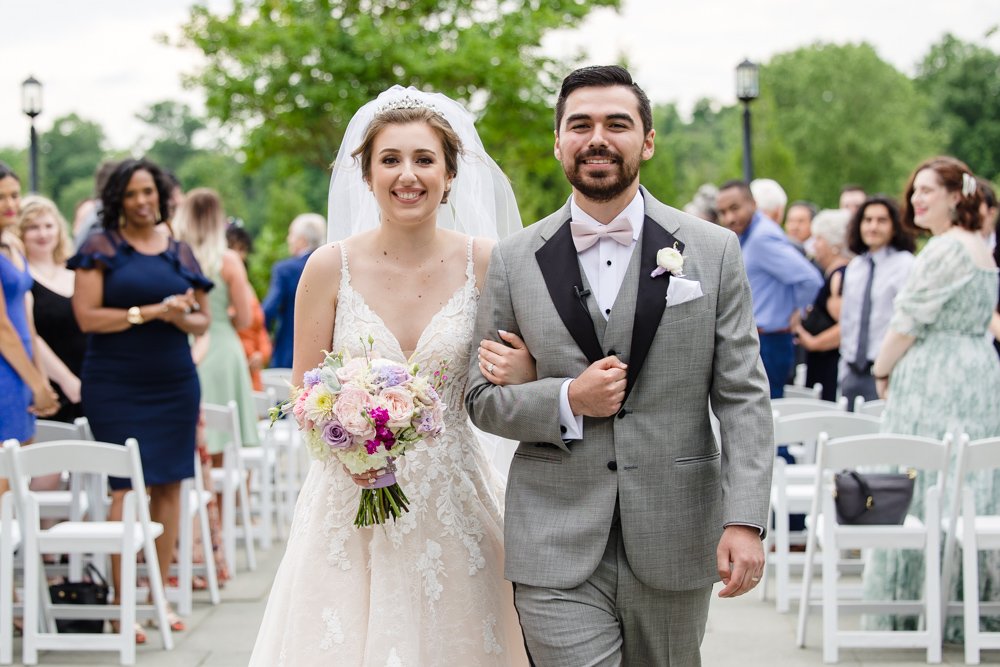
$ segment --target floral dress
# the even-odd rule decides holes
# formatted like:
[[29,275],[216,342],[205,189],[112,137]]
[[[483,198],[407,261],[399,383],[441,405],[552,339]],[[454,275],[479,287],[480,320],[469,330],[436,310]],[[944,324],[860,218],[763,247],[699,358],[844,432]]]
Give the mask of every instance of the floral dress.
[[[883,432],[917,435],[938,439],[949,433],[967,433],[972,440],[1000,435],[1000,361],[985,335],[998,296],[997,270],[976,267],[960,239],[945,235],[932,238],[917,257],[905,288],[897,297],[890,329],[917,338],[892,372],[882,427]],[[868,559],[862,580],[866,599],[921,599],[923,595],[923,559],[920,552],[875,550]],[[965,482],[974,490],[977,513],[996,514],[1000,503],[1000,472],[974,475]],[[1000,552],[981,552],[979,556],[980,600],[1000,600]],[[867,629],[917,629],[916,617],[868,616],[864,622]],[[936,482],[936,475],[919,475],[910,512],[922,517],[925,490]],[[951,618],[946,629],[946,640],[962,641],[962,619]],[[982,619],[983,629],[1000,630],[1000,619]],[[951,600],[960,599],[960,578],[950,592]],[[948,488],[954,489],[954,454]]]
[[412,451],[398,461],[397,477],[410,501],[410,511],[394,523],[358,529],[353,524],[361,492],[337,461],[312,462],[297,503],[287,549],[277,573],[250,663],[255,666],[424,667],[453,665],[460,667],[528,665],[509,581],[503,580],[503,483],[470,426],[462,402],[472,345],[472,334],[478,298],[469,239],[466,282],[431,320],[409,360],[405,359],[398,342],[381,319],[351,286],[347,254],[341,243],[343,265],[332,349],[360,357],[369,334],[380,357],[429,369],[446,360],[450,378],[442,395],[447,404],[444,433],[429,447]]

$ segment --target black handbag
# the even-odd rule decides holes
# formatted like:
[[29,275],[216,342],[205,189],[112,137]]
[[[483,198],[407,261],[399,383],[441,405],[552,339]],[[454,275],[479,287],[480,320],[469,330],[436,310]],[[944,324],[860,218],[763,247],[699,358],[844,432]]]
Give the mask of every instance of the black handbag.
[[[90,575],[90,581],[66,582],[49,586],[50,596],[53,604],[98,605],[108,604],[109,585],[92,563],[87,563],[86,574]],[[59,633],[102,633],[104,628],[104,619],[56,619],[56,625]]]
[[912,500],[916,475],[915,471],[911,470],[906,473],[859,473],[853,470],[844,470],[834,476],[835,488],[834,495],[838,522],[842,524],[867,525],[902,525]]

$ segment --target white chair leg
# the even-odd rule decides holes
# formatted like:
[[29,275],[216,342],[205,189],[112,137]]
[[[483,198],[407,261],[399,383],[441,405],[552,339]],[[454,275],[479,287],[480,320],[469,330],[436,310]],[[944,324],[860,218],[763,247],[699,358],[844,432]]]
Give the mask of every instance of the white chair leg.
[[[120,579],[120,589],[118,593],[118,600],[120,607],[119,619],[120,661],[121,665],[135,665],[135,633],[133,628],[136,621],[136,606],[137,600],[136,587],[137,571],[135,549],[129,550],[125,547],[121,556]],[[156,558],[154,552],[150,569],[156,565]],[[150,559],[148,553],[145,558]]]
[[[191,478],[186,480],[181,483],[180,523],[178,537],[178,561],[177,565],[178,577],[178,586],[177,597],[178,613],[183,616],[189,616],[192,612],[193,547],[194,547],[191,505],[194,490]],[[194,501],[199,502],[200,498]]]
[[243,525],[243,537],[247,560],[248,569],[252,571],[256,570],[256,564],[254,540],[254,532],[250,512],[249,496],[245,481],[241,478],[238,489],[241,517]]
[[966,665],[976,665],[980,664],[979,599],[978,566],[978,551],[974,531],[965,530],[963,536],[962,548],[963,552],[963,599],[965,644],[964,648]]
[[1,544],[0,549],[0,664],[12,664],[13,640],[13,555],[8,544]]
[[[940,507],[936,487],[928,490],[928,503],[927,524],[936,528],[929,531],[927,542],[925,576],[925,600],[926,630],[928,638],[927,660],[928,664],[939,664],[942,660],[942,628],[941,549],[940,516],[938,508]],[[934,499],[933,506],[929,500]]]
[[[163,580],[160,569],[153,537],[149,534],[143,534],[143,550],[147,566],[147,576],[149,580],[149,587],[152,597],[157,624],[160,630],[164,650],[173,650],[172,634],[167,613],[168,609]],[[125,563],[126,559],[124,557],[121,562]]]
[[200,502],[200,496],[199,499],[197,513],[204,555],[204,565],[208,584],[211,603],[217,606],[220,602],[220,596],[217,573],[213,551],[207,509],[204,503]]
[[[839,655],[838,636],[838,616],[837,583],[838,574],[837,561],[838,554],[836,549],[824,548],[823,553],[822,583],[823,591],[823,661],[828,664],[838,662]],[[827,539],[826,543],[831,544],[832,540]]]
[[[23,592],[24,596],[23,609],[22,642],[22,659],[25,665],[37,665],[37,642],[39,631],[39,622],[32,619],[39,619],[40,597],[40,589],[39,580],[41,564],[41,557],[33,535],[34,531],[30,529],[24,537],[23,554],[23,575],[24,581]],[[38,519],[30,502],[24,520],[25,525],[37,526]]]
[[775,588],[776,608],[779,613],[787,613],[790,609],[790,539],[789,518],[787,507],[776,508],[775,517],[775,551],[773,555],[775,563]]
[[274,470],[273,450],[269,448],[263,452],[262,463],[259,473],[259,481],[261,497],[261,516],[259,537],[261,548],[270,549],[272,542],[272,525],[274,510],[274,486],[272,477]]

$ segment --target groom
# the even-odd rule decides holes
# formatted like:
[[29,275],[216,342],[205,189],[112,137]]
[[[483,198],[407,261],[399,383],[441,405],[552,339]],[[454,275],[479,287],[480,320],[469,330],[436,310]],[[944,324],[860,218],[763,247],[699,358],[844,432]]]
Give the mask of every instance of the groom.
[[[654,155],[654,133],[649,100],[622,67],[581,68],[564,79],[556,108],[555,155],[561,162],[574,194],[562,209],[496,246],[478,311],[475,340],[497,337],[498,329],[519,334],[537,361],[537,381],[500,387],[490,382],[491,364],[472,361],[466,403],[472,421],[483,430],[520,441],[509,471],[505,523],[506,577],[515,583],[515,600],[528,650],[538,667],[606,665],[698,666],[712,585],[722,579],[721,598],[747,593],[761,577],[764,561],[761,540],[767,516],[773,444],[767,381],[761,365],[750,294],[736,235],[664,205],[638,184],[640,163]],[[721,441],[712,436],[709,404],[721,423]]]

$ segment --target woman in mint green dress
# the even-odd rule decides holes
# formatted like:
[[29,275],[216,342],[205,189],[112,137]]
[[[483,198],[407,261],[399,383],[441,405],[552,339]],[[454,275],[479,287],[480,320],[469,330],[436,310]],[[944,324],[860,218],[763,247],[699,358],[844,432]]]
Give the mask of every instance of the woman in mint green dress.
[[[985,335],[998,297],[997,266],[978,232],[982,222],[979,212],[980,197],[974,176],[965,164],[951,157],[936,157],[921,164],[911,178],[906,193],[904,220],[928,231],[933,235],[916,259],[907,284],[897,297],[889,330],[873,368],[879,393],[887,398],[882,427],[884,432],[916,435],[939,439],[947,433],[966,433],[973,439],[1000,435],[1000,361]],[[922,599],[923,561],[920,552],[876,550],[867,561],[863,578],[865,599]],[[989,473],[971,478],[978,513],[997,513],[1000,494],[1000,476]],[[980,599],[1000,599],[1000,553],[980,553]],[[866,617],[866,629],[917,629],[916,617]],[[911,513],[922,517],[924,495],[936,476],[922,474],[917,480]],[[962,641],[962,619],[953,617],[947,624],[945,638],[950,641]],[[984,630],[1000,630],[1000,620],[995,618],[982,620]],[[951,599],[957,599],[960,581],[949,592]]]
[[[174,231],[178,238],[189,244],[206,274],[212,277],[216,287],[209,295],[211,311],[214,315],[207,333],[195,340],[194,351],[201,386],[202,402],[223,405],[234,399],[238,405],[243,446],[258,445],[256,425],[257,420],[247,362],[236,328],[246,327],[252,316],[251,289],[243,263],[238,254],[228,248],[225,237],[226,219],[218,193],[210,189],[198,187],[187,194],[173,221]],[[213,456],[213,465],[222,466],[221,456],[227,440],[223,433],[206,432],[207,449]]]

